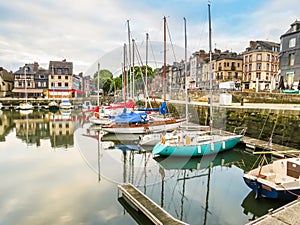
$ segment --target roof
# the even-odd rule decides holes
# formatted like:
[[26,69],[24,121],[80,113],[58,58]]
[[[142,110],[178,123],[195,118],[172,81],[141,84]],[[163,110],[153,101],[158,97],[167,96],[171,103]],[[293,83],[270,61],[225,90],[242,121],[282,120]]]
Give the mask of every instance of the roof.
[[4,81],[9,82],[13,82],[14,80],[14,74],[10,72],[9,72],[1,67],[0,68],[0,75]]
[[284,36],[289,35],[291,34],[300,32],[300,21],[297,21],[297,20],[291,24],[289,30],[280,37],[281,38]]

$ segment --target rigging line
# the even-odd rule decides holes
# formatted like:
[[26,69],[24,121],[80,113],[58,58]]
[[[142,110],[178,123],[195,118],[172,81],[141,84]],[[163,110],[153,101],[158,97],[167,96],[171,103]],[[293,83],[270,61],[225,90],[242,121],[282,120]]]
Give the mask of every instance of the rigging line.
[[175,53],[174,48],[171,37],[170,31],[168,25],[168,23],[165,24],[167,24],[167,28],[170,41],[171,45],[174,58],[175,62],[177,62],[176,56]]
[[275,127],[276,127],[279,115],[278,113],[277,116],[277,117],[275,122],[273,128],[269,142],[270,141],[269,145],[270,144],[272,144],[272,140],[275,129]]
[[144,66],[143,63],[140,53],[138,49],[138,47],[136,43],[137,42],[134,42],[135,50],[137,54],[136,58],[138,61],[138,63],[142,66]]
[[157,64],[154,53],[150,39],[150,36],[149,39],[148,39],[150,47],[154,61],[155,65],[155,69],[156,68],[158,67]]
[[263,126],[258,137],[259,140],[261,136],[265,127],[267,121],[269,117],[270,111],[272,109],[269,109],[269,113],[266,118],[264,122]]
[[[136,186],[138,187],[142,186],[140,184],[142,179],[142,175],[147,176],[147,173],[144,171],[146,170],[143,171],[140,173],[140,177],[138,179],[138,172],[136,175],[136,179],[134,180],[137,180]],[[142,157],[141,164],[145,164],[143,165],[144,169],[147,167],[147,164],[149,161],[151,155],[150,153],[146,159],[146,156],[143,155]],[[139,165],[139,168],[143,167]],[[144,156],[145,158],[143,161]],[[145,183],[144,185],[146,185]]]

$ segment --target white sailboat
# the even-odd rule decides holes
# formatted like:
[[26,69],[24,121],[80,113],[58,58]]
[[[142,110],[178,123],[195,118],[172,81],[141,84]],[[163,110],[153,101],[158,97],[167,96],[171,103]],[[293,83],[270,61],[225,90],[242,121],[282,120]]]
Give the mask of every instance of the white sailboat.
[[24,70],[25,82],[24,81],[25,89],[25,102],[21,103],[20,104],[17,108],[21,110],[30,110],[34,108],[34,106],[30,103],[28,101],[27,85],[27,69],[28,71],[27,65],[24,66]]
[[100,90],[100,63],[98,63],[98,69],[97,73],[98,77],[98,88],[97,101],[97,105],[94,109],[93,111],[93,115],[89,119],[92,124],[99,125],[103,125],[112,123],[113,120],[109,118],[109,116],[105,114],[105,113],[102,107],[100,110],[100,102],[99,98]]
[[[210,154],[214,154],[231,149],[239,142],[243,136],[242,134],[225,133],[228,135],[220,134],[214,134],[212,129],[213,125],[212,97],[212,58],[211,35],[211,23],[210,8],[210,4],[208,4],[209,24],[209,44],[210,66],[210,100],[210,134],[202,136],[197,135],[195,136],[191,136],[184,133],[184,132],[180,134],[176,140],[167,140],[163,137],[160,142],[155,145],[152,152],[155,155],[169,156],[171,155],[175,156],[188,157],[197,157]],[[245,132],[245,129],[242,130]]]

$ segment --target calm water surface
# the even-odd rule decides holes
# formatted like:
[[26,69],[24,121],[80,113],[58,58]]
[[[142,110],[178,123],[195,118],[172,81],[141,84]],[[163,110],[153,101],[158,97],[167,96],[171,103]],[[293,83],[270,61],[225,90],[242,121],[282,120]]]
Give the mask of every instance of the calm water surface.
[[[80,112],[73,111],[52,113],[48,111],[23,112],[15,111],[0,111],[0,224],[4,225],[71,224],[105,224],[109,225],[118,224],[126,225],[137,224],[148,224],[144,217],[133,212],[123,200],[116,185],[126,182],[131,182],[152,199],[175,217],[190,224],[205,224],[209,225],[222,224],[234,225],[245,224],[250,220],[265,214],[269,209],[279,207],[285,203],[272,200],[262,199],[256,200],[254,194],[244,183],[242,178],[244,171],[250,170],[256,161],[256,157],[246,153],[241,148],[236,148],[225,153],[198,159],[155,158],[148,152],[120,150],[125,147],[136,149],[138,136],[132,135],[118,135],[104,136],[100,142],[98,136],[98,131],[91,126],[85,116]],[[103,140],[114,140],[116,147],[111,149],[106,149]]]

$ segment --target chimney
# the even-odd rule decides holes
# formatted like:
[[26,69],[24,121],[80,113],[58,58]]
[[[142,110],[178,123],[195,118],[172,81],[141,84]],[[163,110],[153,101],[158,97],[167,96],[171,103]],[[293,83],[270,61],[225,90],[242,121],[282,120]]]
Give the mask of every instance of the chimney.
[[252,49],[256,47],[257,43],[256,41],[250,41],[250,46]]
[[38,62],[34,62],[34,71],[37,72],[39,67],[39,66]]

